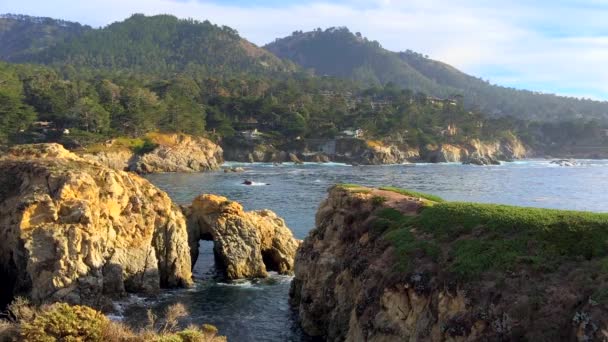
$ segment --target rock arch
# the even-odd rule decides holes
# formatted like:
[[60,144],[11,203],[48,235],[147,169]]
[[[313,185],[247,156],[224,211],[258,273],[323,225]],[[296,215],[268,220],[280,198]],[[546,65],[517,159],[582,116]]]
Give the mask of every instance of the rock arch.
[[218,270],[228,279],[259,277],[268,277],[268,271],[275,271],[281,274],[293,274],[294,257],[300,241],[295,239],[283,220],[270,210],[265,210],[245,212],[240,204],[221,196],[203,194],[196,198],[191,206],[182,208],[187,218],[192,265],[194,265],[198,256],[198,244],[200,240],[212,240],[214,244],[214,253]]

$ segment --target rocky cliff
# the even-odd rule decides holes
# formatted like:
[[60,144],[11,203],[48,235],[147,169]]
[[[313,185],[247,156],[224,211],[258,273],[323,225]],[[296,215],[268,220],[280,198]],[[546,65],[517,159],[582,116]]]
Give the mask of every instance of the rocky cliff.
[[473,139],[465,143],[455,144],[428,145],[417,147],[398,142],[352,138],[300,141],[287,144],[277,144],[261,140],[255,141],[248,141],[244,140],[224,145],[225,155],[226,160],[245,162],[327,162],[332,161],[358,165],[371,165],[400,164],[412,162],[458,162],[481,165],[496,164],[500,161],[508,161],[525,158],[529,153],[523,143],[512,134],[499,139],[488,141],[482,141],[478,139]]
[[512,135],[500,139],[492,141],[481,141],[477,139],[471,139],[468,143],[455,145],[453,144],[444,144],[437,146],[424,146],[421,150],[421,159],[428,162],[460,162],[468,164],[476,164],[481,165],[496,164],[500,161],[510,161],[525,158],[529,153],[525,146],[519,139]]
[[201,137],[196,137],[183,134],[167,134],[149,133],[144,139],[148,145],[146,150],[136,152],[125,146],[120,146],[119,141],[110,141],[93,153],[83,153],[86,157],[116,169],[133,171],[142,174],[168,172],[197,172],[218,169],[223,162],[223,151],[219,146],[208,139]]
[[275,271],[281,274],[289,274],[293,272],[293,265],[295,254],[300,242],[294,238],[282,219],[273,212],[268,210],[245,212],[240,204],[224,197],[213,195],[201,195],[194,200],[191,206],[182,209],[187,216],[192,257],[195,262],[198,255],[198,244],[200,240],[214,240],[214,252],[216,263],[220,271],[229,279],[256,277],[268,277],[268,271]]
[[441,202],[439,198],[392,188],[382,190],[351,186],[339,186],[333,188],[318,210],[315,228],[302,244],[296,257],[295,274],[290,296],[305,332],[332,341],[604,341],[608,336],[608,276],[605,265],[608,255],[608,215],[492,205]]
[[137,175],[115,170],[77,156],[56,144],[24,145],[13,148],[0,161],[0,273],[3,284],[1,298],[4,303],[15,295],[26,295],[36,302],[49,301],[63,301],[100,307],[108,303],[108,299],[122,296],[127,292],[151,293],[162,287],[188,286],[191,282],[191,266],[185,218],[179,209],[175,207],[167,195]]

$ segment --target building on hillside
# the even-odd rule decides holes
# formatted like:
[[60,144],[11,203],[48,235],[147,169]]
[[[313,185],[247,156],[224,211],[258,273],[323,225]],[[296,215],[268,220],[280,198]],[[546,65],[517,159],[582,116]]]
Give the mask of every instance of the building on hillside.
[[256,128],[252,130],[248,130],[242,131],[240,132],[241,136],[249,140],[253,140],[260,139],[262,135],[261,132],[259,132],[257,128]]
[[436,97],[430,96],[428,98],[427,96],[427,101],[432,104],[439,105],[443,105],[443,106],[447,105],[456,106],[457,104],[457,100],[453,99],[444,99]]
[[362,138],[364,134],[364,131],[361,129],[358,129],[354,130],[345,130],[341,132],[340,131],[339,137],[354,138]]

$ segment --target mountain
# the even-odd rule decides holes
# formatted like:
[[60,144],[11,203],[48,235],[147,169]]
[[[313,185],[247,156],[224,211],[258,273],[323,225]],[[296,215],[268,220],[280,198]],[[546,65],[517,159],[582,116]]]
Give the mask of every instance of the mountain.
[[327,75],[351,79],[367,83],[378,84],[392,83],[417,91],[443,98],[459,95],[464,97],[465,105],[496,116],[512,116],[530,120],[555,121],[581,118],[608,120],[608,102],[602,102],[565,97],[492,85],[486,81],[466,74],[447,64],[433,60],[413,51],[393,52],[385,49],[377,42],[366,39],[359,33],[352,33],[346,28],[329,28],[324,31],[320,29],[310,32],[295,31],[291,36],[276,40],[264,47],[279,57],[291,60],[305,68],[312,69],[319,75]]
[[79,36],[92,28],[77,23],[44,17],[35,17],[24,15],[8,14],[0,15],[0,59],[8,61],[19,61],[25,59],[29,55],[34,54],[63,41],[67,39]]
[[[295,69],[293,64],[284,62],[272,54],[240,37],[236,31],[226,26],[220,27],[207,21],[201,22],[190,19],[184,20],[168,15],[147,16],[136,14],[121,22],[117,22],[100,29],[89,29],[79,34],[64,36],[59,32],[53,37],[52,30],[48,31],[52,39],[44,40],[48,45],[33,41],[34,48],[26,44],[22,44],[25,51],[34,53],[18,53],[12,61],[56,65],[69,64],[77,69],[86,68],[112,70],[121,69],[149,73],[167,73],[184,72],[229,75],[242,72],[258,73],[288,72]],[[18,31],[7,31],[0,39],[0,45],[19,39],[22,34]],[[19,25],[35,30],[37,24],[31,20],[17,20]]]

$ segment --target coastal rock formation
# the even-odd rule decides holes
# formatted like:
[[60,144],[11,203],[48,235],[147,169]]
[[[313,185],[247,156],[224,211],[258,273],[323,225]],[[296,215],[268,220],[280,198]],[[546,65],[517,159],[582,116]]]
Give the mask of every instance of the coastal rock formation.
[[222,150],[218,145],[205,138],[192,136],[181,134],[170,134],[168,135],[152,135],[152,141],[158,146],[150,152],[137,157],[133,163],[132,170],[142,174],[164,172],[196,172],[219,169],[220,165],[223,163]]
[[185,217],[167,195],[139,176],[112,169],[70,153],[59,144],[20,145],[12,149],[0,161],[0,275],[3,283],[0,298],[4,304],[16,295],[26,295],[36,302],[49,301],[62,301],[99,307],[108,303],[107,299],[121,296],[128,292],[151,293],[162,287],[188,286],[191,282],[191,266]]
[[126,171],[131,169],[135,157],[135,153],[129,149],[114,149],[116,150],[99,151],[95,153],[87,153],[82,155],[83,157],[88,159],[99,163],[116,170]]
[[600,266],[608,256],[608,215],[491,205],[442,202],[438,198],[396,189],[381,190],[347,185],[334,187],[318,210],[315,226],[298,251],[290,296],[304,332],[329,341],[604,341],[608,335],[608,275]]
[[142,174],[169,172],[198,172],[218,169],[223,162],[223,151],[219,146],[208,139],[201,137],[196,137],[184,134],[169,134],[149,133],[144,139],[150,146],[148,151],[140,151],[136,153],[126,146],[122,146],[116,141],[110,141],[93,153],[84,153],[83,157],[96,161],[115,169],[132,171]]
[[444,144],[437,146],[426,146],[421,149],[421,154],[422,160],[433,163],[442,162],[461,162],[467,164],[484,165],[499,164],[499,160],[508,161],[525,158],[528,152],[522,142],[514,136],[508,136],[502,139],[493,141],[482,141],[474,139],[463,145]]
[[268,275],[267,271],[275,271],[281,274],[289,274],[293,272],[293,265],[295,254],[300,242],[293,237],[291,232],[283,220],[273,212],[268,210],[245,212],[240,204],[220,196],[204,194],[198,197],[193,201],[192,205],[183,209],[188,219],[188,225],[192,258],[195,262],[198,254],[198,243],[201,239],[214,241],[214,252],[217,266],[228,279],[233,279],[253,277],[264,277]]

